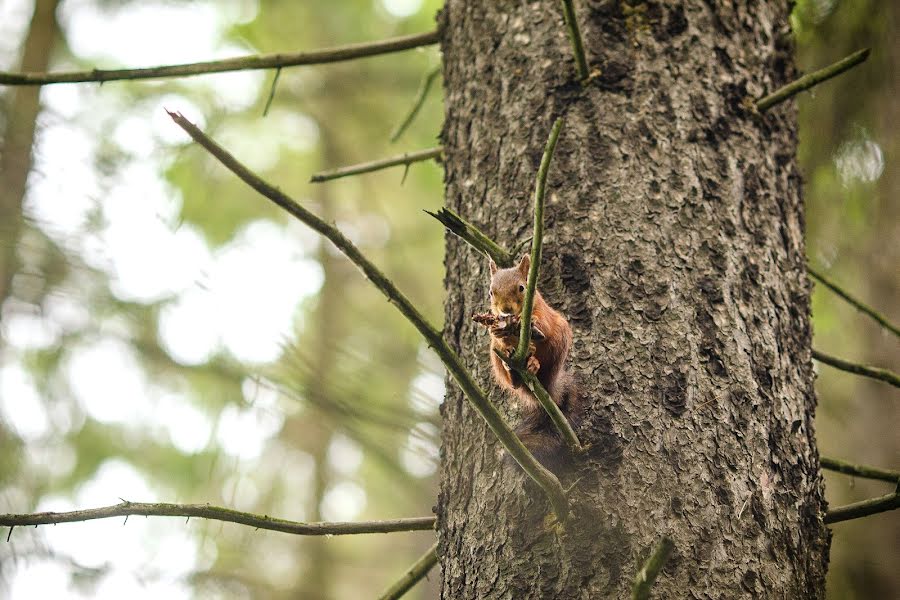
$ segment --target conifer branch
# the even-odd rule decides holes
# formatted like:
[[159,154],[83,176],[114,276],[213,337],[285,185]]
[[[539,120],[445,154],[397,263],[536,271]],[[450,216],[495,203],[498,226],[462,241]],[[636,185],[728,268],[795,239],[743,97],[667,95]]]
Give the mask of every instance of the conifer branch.
[[440,33],[436,30],[425,33],[394,38],[375,42],[359,43],[307,52],[266,54],[203,62],[130,69],[93,69],[85,71],[46,73],[22,73],[0,72],[0,85],[21,86],[44,85],[62,83],[102,82],[117,80],[132,80],[173,77],[182,77],[206,74],[247,70],[257,70],[339,62],[397,52],[437,43]]
[[424,104],[431,87],[434,81],[441,72],[441,66],[437,66],[428,72],[426,74],[421,82],[412,106],[404,119],[395,129],[391,134],[389,141],[393,143],[403,134],[413,121]]
[[870,53],[870,48],[858,51],[831,65],[803,76],[755,102],[755,107],[759,112],[763,112],[787,100],[797,94],[838,75],[863,62],[867,59]]
[[512,359],[512,363],[522,368],[525,364],[531,339],[531,323],[534,298],[542,254],[543,226],[543,215],[545,202],[546,182],[550,164],[563,123],[562,117],[556,119],[553,125],[543,153],[536,180],[534,198],[534,219],[532,244],[530,256],[530,263],[525,294],[523,301],[520,324],[520,335],[518,345]]
[[79,522],[117,517],[140,516],[193,517],[234,523],[262,529],[300,535],[318,536],[323,535],[339,535],[430,530],[434,529],[435,517],[423,517],[376,521],[346,522],[328,522],[308,523],[293,521],[203,504],[148,503],[124,501],[116,505],[65,512],[47,512],[24,514],[0,514],[0,526],[14,527]]
[[438,558],[437,553],[437,542],[432,547],[423,554],[409,569],[399,580],[394,583],[379,596],[379,600],[395,600],[400,598],[425,576],[437,562]]
[[839,460],[826,457],[820,457],[821,468],[849,475],[871,479],[881,480],[897,484],[900,484],[900,472],[862,465],[858,465]]
[[536,180],[534,199],[534,220],[530,263],[520,321],[520,330],[518,346],[512,357],[505,357],[495,350],[498,356],[511,368],[516,371],[550,417],[571,452],[576,455],[581,453],[583,449],[568,420],[535,375],[529,372],[525,366],[531,341],[532,318],[534,299],[542,254],[543,228],[543,215],[545,203],[546,183],[550,164],[563,123],[563,118],[557,118],[553,125],[543,153]]
[[812,351],[812,357],[817,360],[840,370],[867,377],[883,381],[895,387],[900,387],[900,376],[887,369],[864,365],[843,360],[823,353],[814,349]]
[[519,367],[512,363],[512,359],[503,355],[503,353],[495,349],[495,354],[512,369],[516,372],[547,413],[571,453],[576,456],[583,453],[585,449],[581,444],[569,421],[541,383],[535,374],[530,373],[527,369]]
[[425,212],[440,222],[451,232],[475,249],[489,257],[501,268],[507,268],[512,266],[514,260],[512,255],[473,225],[448,208],[440,208],[436,214],[425,209]]
[[562,0],[562,8],[566,25],[567,25],[570,42],[575,60],[579,78],[583,82],[589,78],[589,70],[582,39],[575,12],[573,0]]
[[827,511],[824,520],[824,524],[831,524],[839,522],[863,517],[900,508],[900,492],[894,492],[894,493],[843,506]]
[[179,113],[168,112],[172,119],[215,158],[252,188],[328,239],[350,260],[362,270],[364,274],[401,313],[406,317],[425,339],[428,345],[433,349],[462,390],[468,401],[484,420],[503,446],[524,470],[544,491],[559,521],[564,521],[568,514],[568,503],[564,490],[555,475],[540,464],[518,438],[465,367],[460,358],[443,338],[441,332],[431,325],[394,284],[341,232],[256,175]]
[[635,577],[632,592],[632,600],[647,600],[650,596],[650,591],[659,573],[665,565],[671,553],[674,548],[674,544],[671,539],[667,537],[663,537],[655,548],[652,554],[646,561]]
[[440,158],[444,147],[437,147],[403,154],[398,156],[347,166],[332,170],[313,174],[310,179],[310,183],[318,183],[344,177],[362,174],[401,165],[408,166],[416,162]]
[[884,316],[854,297],[836,283],[817,271],[810,267],[806,267],[810,275],[860,311],[872,318],[895,335],[900,337],[900,328],[893,324]]

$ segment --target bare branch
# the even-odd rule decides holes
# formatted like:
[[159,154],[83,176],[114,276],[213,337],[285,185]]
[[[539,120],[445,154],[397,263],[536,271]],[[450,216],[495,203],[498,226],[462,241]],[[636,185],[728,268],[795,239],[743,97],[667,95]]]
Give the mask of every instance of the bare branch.
[[888,321],[887,318],[851,295],[837,284],[812,268],[807,266],[808,271],[811,276],[830,289],[860,311],[868,315],[895,335],[900,337],[900,328]]
[[900,472],[877,468],[864,465],[858,465],[826,457],[820,457],[821,468],[849,475],[872,479],[881,480],[897,484],[900,484]]
[[310,179],[310,183],[318,183],[344,177],[367,173],[401,165],[409,166],[413,163],[440,158],[444,147],[438,147],[407,153],[397,156],[340,168],[333,170],[313,174]]
[[425,576],[437,562],[438,558],[437,553],[437,543],[436,543],[420,557],[400,579],[393,584],[379,596],[379,600],[395,600],[401,597]]
[[589,77],[589,70],[587,60],[585,54],[584,47],[575,12],[573,0],[562,0],[562,7],[566,23],[579,77],[584,83]]
[[425,212],[439,221],[452,233],[456,235],[471,246],[489,257],[502,268],[507,268],[513,265],[513,256],[473,225],[448,208],[442,208],[436,213],[425,210]]
[[130,69],[93,69],[84,71],[49,73],[22,73],[0,72],[0,85],[20,86],[65,83],[101,82],[117,80],[132,80],[173,77],[181,77],[223,72],[267,69],[339,62],[397,52],[437,43],[440,33],[436,30],[425,33],[400,37],[374,42],[360,43],[307,52],[256,55],[212,61]]
[[559,521],[564,521],[568,513],[568,502],[561,484],[554,474],[541,465],[521,442],[465,367],[456,352],[444,341],[440,332],[430,324],[412,304],[383,273],[360,252],[358,248],[337,229],[310,212],[284,193],[261,179],[179,113],[169,112],[172,119],[215,158],[251,187],[314,230],[326,237],[349,259],[361,269],[364,274],[407,319],[412,323],[433,349],[456,381],[473,407],[482,417],[504,447],[523,469],[545,492]]
[[856,52],[829,66],[814,72],[807,74],[784,86],[772,93],[756,101],[755,106],[759,112],[763,112],[787,100],[797,94],[838,75],[863,62],[867,59],[871,50],[867,48]]
[[235,523],[257,528],[299,535],[338,535],[430,530],[434,528],[436,517],[421,517],[379,521],[306,523],[281,519],[204,504],[147,503],[124,501],[117,505],[66,512],[48,512],[24,514],[0,514],[0,526],[35,526],[39,525],[77,522],[134,515],[145,516],[194,517]]
[[632,600],[647,600],[650,596],[650,591],[659,573],[665,565],[671,553],[674,548],[674,544],[671,539],[667,537],[663,537],[655,548],[653,552],[638,572],[635,578],[632,590]]
[[427,72],[421,82],[412,106],[404,119],[395,129],[391,134],[389,142],[394,143],[403,134],[413,121],[424,104],[428,93],[434,81],[441,72],[441,67],[440,65]]
[[583,453],[585,449],[581,444],[570,423],[560,408],[554,401],[535,375],[525,369],[513,364],[511,359],[505,356],[499,351],[495,349],[494,351],[500,359],[516,372],[544,409],[559,432],[568,449],[576,456]]
[[838,369],[859,375],[868,377],[886,382],[895,387],[900,387],[900,376],[889,370],[850,362],[828,355],[813,349],[812,352],[812,357],[817,360]]
[[580,454],[583,450],[579,441],[568,420],[535,375],[527,371],[525,366],[531,339],[531,324],[536,287],[542,254],[543,222],[547,178],[550,164],[563,123],[563,118],[557,118],[553,125],[543,153],[537,176],[534,197],[534,219],[529,271],[520,320],[520,332],[518,346],[513,356],[508,358],[497,352],[498,356],[513,369],[517,372],[545,410],[560,433],[566,444],[573,453]]
[[847,520],[859,518],[900,508],[900,491],[895,493],[847,505],[830,510],[825,514],[824,521],[827,525]]
[[276,69],[271,85],[270,89],[264,108],[263,113],[263,117],[267,116],[275,95],[277,84],[280,78],[281,72],[282,69],[280,67]]
[[550,164],[563,123],[562,117],[556,119],[553,125],[543,153],[536,180],[534,199],[534,215],[533,234],[529,270],[526,289],[521,314],[519,343],[512,358],[513,364],[523,367],[526,360],[531,338],[531,322],[534,298],[542,254],[543,222],[543,214],[545,202],[546,182]]

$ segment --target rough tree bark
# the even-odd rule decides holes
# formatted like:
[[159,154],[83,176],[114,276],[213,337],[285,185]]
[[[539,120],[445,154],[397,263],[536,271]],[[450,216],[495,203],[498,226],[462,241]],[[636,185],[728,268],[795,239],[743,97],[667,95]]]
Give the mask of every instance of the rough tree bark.
[[[576,336],[571,364],[582,382],[589,412],[579,436],[594,447],[590,458],[561,479],[571,490],[574,514],[562,535],[546,525],[547,503],[516,468],[502,462],[494,438],[451,382],[443,410],[441,490],[438,509],[443,598],[619,598],[627,596],[635,572],[663,534],[674,539],[676,550],[653,588],[658,598],[822,598],[830,537],[822,521],[825,505],[813,429],[815,402],[810,354],[809,289],[805,268],[800,180],[795,162],[796,120],[792,102],[758,118],[746,111],[744,98],[760,96],[795,77],[786,3],[627,2],[577,2],[589,60],[597,74],[584,88],[579,83],[558,2],[485,2],[448,0],[442,14],[446,115],[444,132],[447,204],[510,249],[530,235],[531,190],[544,141],[556,115],[567,119],[551,168],[540,290],[570,318]],[[445,334],[512,419],[515,412],[490,379],[486,336],[469,318],[487,305],[488,263],[452,236],[448,237]]]

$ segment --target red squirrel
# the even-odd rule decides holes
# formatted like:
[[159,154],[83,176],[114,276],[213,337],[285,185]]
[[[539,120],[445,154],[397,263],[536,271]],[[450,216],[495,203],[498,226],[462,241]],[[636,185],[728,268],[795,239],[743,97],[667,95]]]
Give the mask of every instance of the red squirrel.
[[[531,257],[525,254],[517,266],[500,270],[491,259],[490,306],[494,321],[488,328],[491,336],[490,357],[495,378],[501,386],[513,392],[519,400],[523,421],[516,430],[518,437],[543,465],[550,467],[558,466],[565,455],[564,445],[546,412],[520,378],[496,355],[495,350],[511,356],[518,344],[520,328],[519,319],[522,309]],[[564,367],[572,344],[572,331],[565,317],[546,303],[539,291],[535,290],[532,315],[532,338],[526,367],[529,372],[536,374],[540,382],[575,428],[581,413],[580,395],[573,377]]]

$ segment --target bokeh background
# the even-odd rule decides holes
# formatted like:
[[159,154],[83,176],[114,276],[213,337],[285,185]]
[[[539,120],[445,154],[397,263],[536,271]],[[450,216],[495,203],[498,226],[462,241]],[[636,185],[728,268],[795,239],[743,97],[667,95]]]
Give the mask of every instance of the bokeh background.
[[[429,515],[435,498],[443,370],[417,334],[342,256],[246,187],[191,144],[163,109],[180,110],[252,168],[341,229],[385,270],[433,322],[441,322],[443,231],[423,210],[442,206],[441,168],[433,161],[315,186],[307,182],[315,171],[437,145],[442,116],[439,78],[412,127],[394,144],[388,138],[409,109],[423,78],[441,59],[434,47],[375,58],[282,71],[268,115],[262,116],[274,72],[242,72],[172,80],[49,86],[31,93],[0,87],[1,189],[23,217],[0,220],[0,251],[18,267],[0,302],[0,512],[63,510],[133,501],[205,502],[297,520],[354,520]],[[351,598],[372,596],[393,580],[434,541],[429,532],[325,538],[298,537],[214,522],[134,518],[17,530],[0,547],[0,598]],[[801,168],[805,177],[809,262],[900,322],[900,135],[900,7],[890,0],[800,0],[794,14],[798,64],[805,70],[821,67],[865,45],[874,48],[868,63],[800,97]],[[52,70],[166,64],[254,53],[304,50],[431,30],[440,2],[433,0],[336,0],[332,2],[39,0],[49,16],[32,19],[32,0],[1,0],[0,5],[0,70],[19,70],[26,41]],[[900,467],[900,395],[887,385],[819,367],[817,433],[822,454],[889,468]],[[835,525],[827,595],[833,599],[900,598],[900,516],[891,513]],[[900,369],[900,344],[819,285],[812,300],[816,347],[848,359]],[[826,474],[827,497],[834,506],[891,491],[888,485]],[[434,573],[410,597],[435,598]]]

